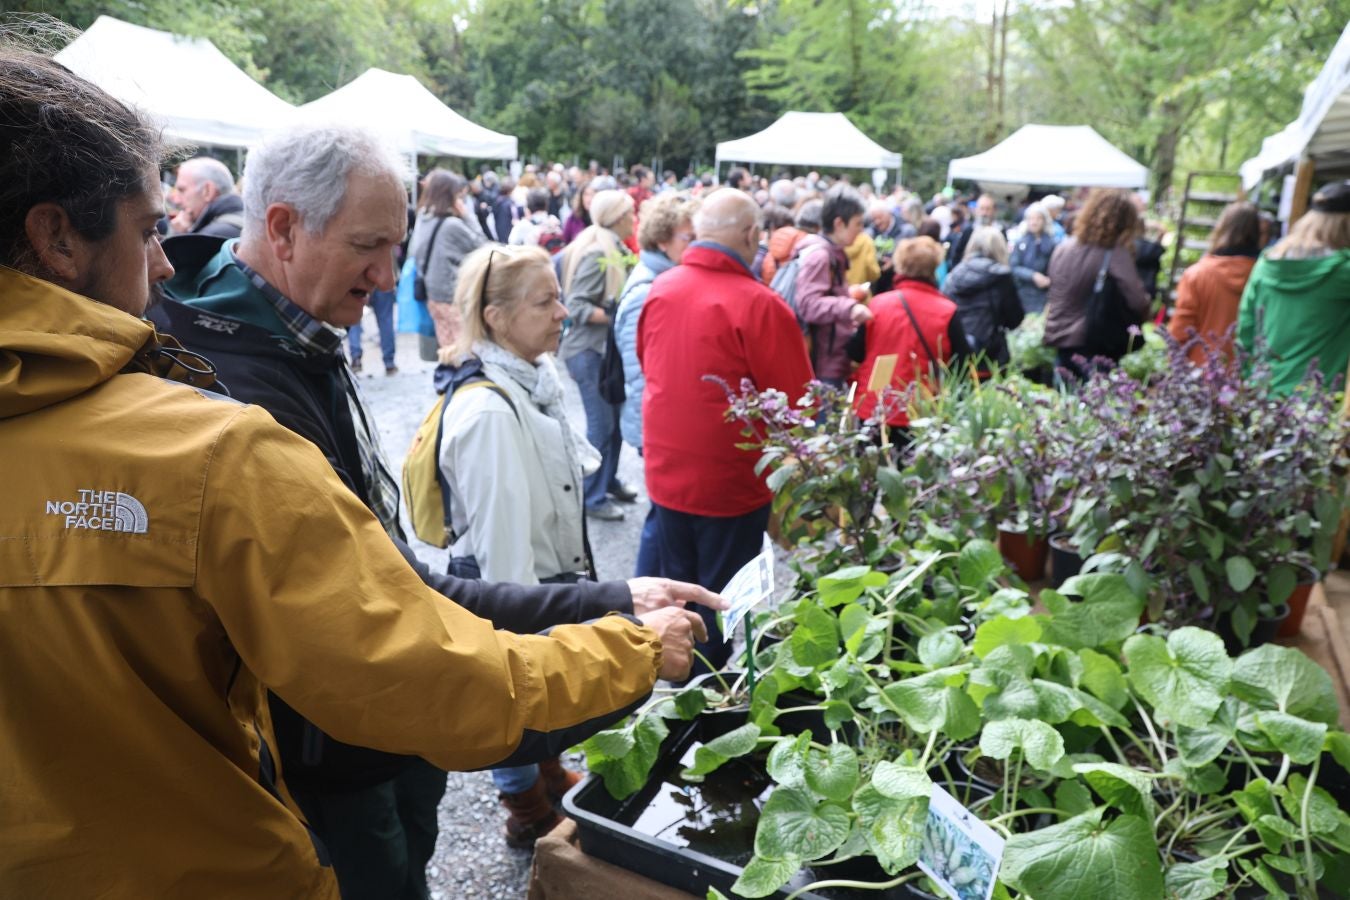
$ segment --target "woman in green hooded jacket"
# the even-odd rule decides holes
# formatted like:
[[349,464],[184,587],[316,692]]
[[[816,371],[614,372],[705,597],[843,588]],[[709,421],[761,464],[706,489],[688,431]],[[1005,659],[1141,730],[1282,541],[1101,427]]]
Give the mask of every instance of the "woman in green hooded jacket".
[[1315,365],[1328,385],[1344,377],[1350,362],[1350,180],[1329,185],[1315,193],[1309,211],[1292,227],[1289,234],[1266,253],[1257,263],[1242,295],[1238,323],[1238,341],[1246,349],[1270,365],[1273,389],[1281,393],[1291,393],[1307,376],[1310,366]]

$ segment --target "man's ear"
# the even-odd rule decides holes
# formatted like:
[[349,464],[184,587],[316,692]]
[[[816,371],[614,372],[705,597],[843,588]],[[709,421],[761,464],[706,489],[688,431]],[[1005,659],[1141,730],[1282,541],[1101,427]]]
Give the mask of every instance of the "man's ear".
[[288,204],[276,203],[269,205],[265,213],[266,238],[275,258],[282,261],[289,261],[293,258],[295,241],[302,226],[300,218],[296,210]]
[[31,207],[25,217],[25,234],[40,266],[64,287],[80,283],[88,264],[88,242],[77,233],[67,213],[60,205],[53,202],[44,202]]

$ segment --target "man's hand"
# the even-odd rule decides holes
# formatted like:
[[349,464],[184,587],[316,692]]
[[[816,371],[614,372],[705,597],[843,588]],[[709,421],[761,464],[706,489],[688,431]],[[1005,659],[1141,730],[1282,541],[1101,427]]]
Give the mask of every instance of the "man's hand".
[[725,610],[728,606],[727,601],[719,595],[697,585],[663,578],[643,577],[627,580],[632,596],[634,613],[639,616],[670,606],[683,607],[688,603],[696,603],[717,610]]
[[861,303],[855,303],[850,312],[850,317],[854,325],[861,325],[874,319],[874,315],[867,306]]
[[1050,279],[1045,274],[1033,272],[1032,275],[1033,284],[1038,288],[1043,289],[1048,288],[1051,283]]
[[194,223],[193,215],[187,209],[182,209],[175,214],[170,220],[171,231],[175,234],[181,234],[188,233],[191,229]]
[[708,640],[706,625],[696,613],[673,606],[669,606],[640,616],[642,623],[656,632],[662,646],[662,660],[659,678],[670,681],[682,681],[688,678],[692,664],[694,643]]

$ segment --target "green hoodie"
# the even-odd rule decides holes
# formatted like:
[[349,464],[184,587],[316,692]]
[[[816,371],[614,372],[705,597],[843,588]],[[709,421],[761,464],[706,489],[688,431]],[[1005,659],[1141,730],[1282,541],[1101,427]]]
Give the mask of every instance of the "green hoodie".
[[1287,394],[1303,381],[1309,365],[1315,361],[1328,384],[1345,375],[1350,358],[1350,250],[1340,250],[1328,256],[1311,259],[1272,259],[1264,255],[1256,264],[1242,296],[1238,322],[1238,340],[1245,349],[1254,350],[1258,334],[1266,343],[1260,354],[1271,366],[1273,389]]

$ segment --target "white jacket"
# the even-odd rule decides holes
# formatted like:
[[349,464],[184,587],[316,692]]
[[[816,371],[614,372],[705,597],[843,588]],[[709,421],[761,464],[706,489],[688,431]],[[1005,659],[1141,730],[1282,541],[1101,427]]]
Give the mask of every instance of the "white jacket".
[[515,412],[497,392],[483,387],[460,389],[446,406],[440,464],[452,491],[452,524],[459,537],[451,549],[452,556],[475,556],[485,580],[531,584],[567,572],[585,572],[581,479],[567,458],[560,424],[534,404],[528,391],[499,366],[485,362],[484,373],[507,392],[515,406]]

